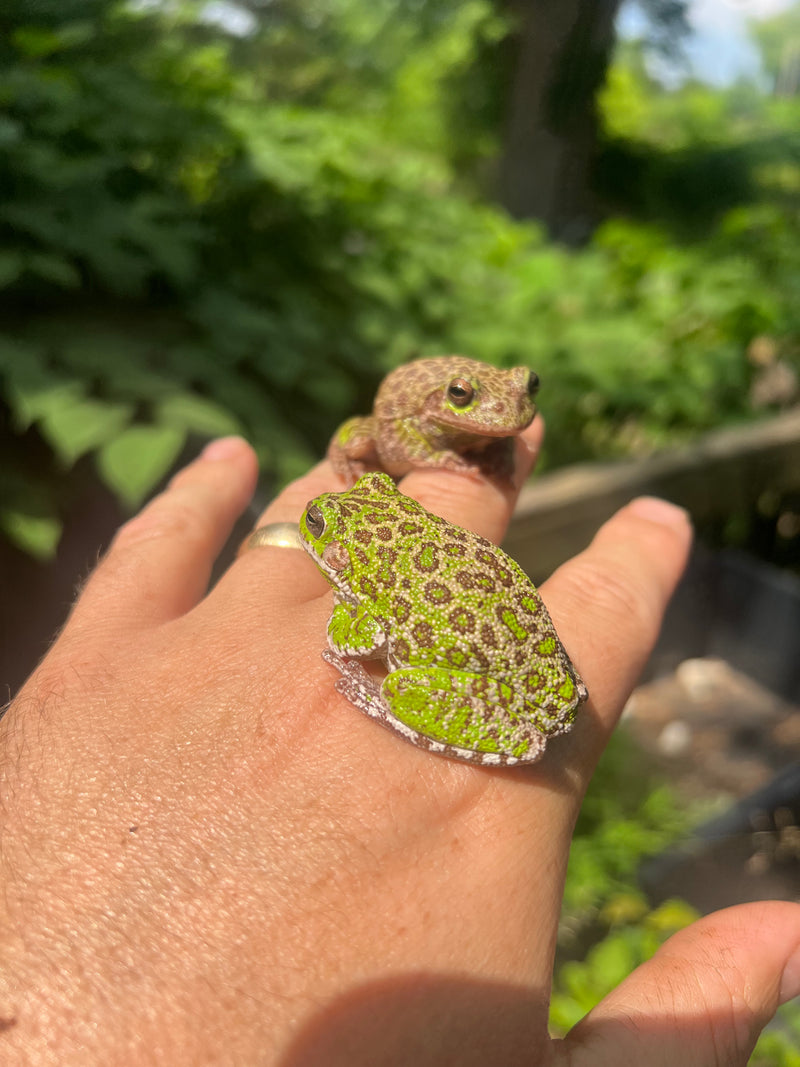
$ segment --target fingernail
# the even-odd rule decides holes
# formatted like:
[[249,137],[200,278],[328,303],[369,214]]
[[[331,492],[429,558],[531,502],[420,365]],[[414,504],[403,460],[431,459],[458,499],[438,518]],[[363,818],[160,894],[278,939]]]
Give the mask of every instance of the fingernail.
[[245,443],[243,439],[239,436],[230,436],[216,439],[208,443],[201,452],[201,459],[215,461],[228,459],[240,451]]
[[629,506],[629,510],[636,515],[652,522],[675,528],[684,526],[691,522],[688,511],[676,505],[657,497],[641,497],[634,500]]
[[783,972],[781,982],[779,994],[780,1000],[780,1004],[784,1004],[800,995],[800,950],[797,950],[788,960]]

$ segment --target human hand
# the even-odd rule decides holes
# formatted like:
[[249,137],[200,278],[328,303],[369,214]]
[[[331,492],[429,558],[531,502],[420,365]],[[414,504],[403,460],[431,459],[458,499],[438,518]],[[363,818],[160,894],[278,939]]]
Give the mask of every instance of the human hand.
[[[640,1064],[745,1064],[757,1033],[780,1001],[800,991],[800,906],[779,903],[750,905],[710,916],[673,938],[560,1043],[547,1038],[547,1005],[562,885],[571,831],[587,780],[655,639],[664,607],[685,563],[691,533],[682,512],[649,500],[631,504],[606,524],[586,552],[560,569],[540,590],[591,695],[570,735],[553,741],[540,765],[498,772],[430,756],[374,724],[334,692],[335,672],[320,659],[331,605],[328,587],[304,553],[267,547],[243,554],[206,596],[210,566],[253,489],[256,463],[247,445],[220,441],[122,530],[86,587],[57,642],[0,723],[2,785],[0,1062],[47,1064],[274,1064],[280,1067],[386,1065]],[[428,472],[408,475],[402,489],[436,512],[498,541],[510,515],[514,494],[459,475]],[[324,463],[280,494],[261,522],[296,521],[308,498],[338,485]],[[539,430],[535,422],[518,448],[522,473],[533,458]]]

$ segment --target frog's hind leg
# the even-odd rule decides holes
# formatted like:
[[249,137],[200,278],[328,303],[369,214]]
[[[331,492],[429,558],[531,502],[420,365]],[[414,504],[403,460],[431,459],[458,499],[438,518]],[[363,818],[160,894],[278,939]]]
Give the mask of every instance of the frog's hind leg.
[[[407,700],[403,709],[392,710],[384,694],[387,682],[382,685],[370,674],[359,660],[340,655],[329,649],[322,652],[323,659],[337,669],[342,676],[335,684],[335,689],[357,708],[418,747],[456,760],[487,766],[510,766],[535,762],[544,752],[546,738],[524,717],[512,716],[512,724],[492,722],[498,710],[486,705],[485,694],[471,695],[463,689],[457,707],[441,706],[442,694],[452,692],[453,674],[443,679],[445,689],[440,689],[428,679],[422,685],[399,687],[416,707],[416,714],[410,711]],[[474,731],[473,748],[459,742],[466,726],[466,734]],[[394,691],[394,683],[403,671],[389,673],[390,690]],[[454,713],[460,721],[457,727],[452,718]]]
[[327,456],[335,471],[349,483],[354,484],[360,476],[369,471],[382,469],[375,444],[376,426],[374,416],[354,416],[341,425],[334,435],[329,445]]
[[357,708],[371,717],[379,720],[388,725],[389,709],[381,693],[381,685],[366,669],[359,660],[342,656],[327,648],[322,653],[322,658],[338,670],[342,676],[335,684],[335,689]]
[[535,762],[543,754],[545,746],[545,738],[535,730],[531,730],[531,735],[528,739],[528,749],[524,755],[518,756],[505,752],[463,748],[455,744],[437,740],[416,730],[389,713],[384,723],[416,746],[426,751],[435,753],[454,760],[487,767],[506,767],[519,766]]
[[[422,734],[394,716],[381,692],[381,686],[369,673],[360,661],[342,656],[330,650],[323,650],[322,658],[337,669],[342,676],[335,684],[335,689],[357,708],[418,747],[441,754],[453,755],[452,746],[443,744]],[[455,755],[456,758],[475,760],[476,753],[465,753],[461,756]]]
[[545,749],[546,738],[538,723],[522,712],[512,687],[498,680],[440,668],[406,668],[391,672],[383,684],[382,693],[390,709],[391,719],[389,724],[418,746],[459,760],[491,766],[507,766],[538,761]]

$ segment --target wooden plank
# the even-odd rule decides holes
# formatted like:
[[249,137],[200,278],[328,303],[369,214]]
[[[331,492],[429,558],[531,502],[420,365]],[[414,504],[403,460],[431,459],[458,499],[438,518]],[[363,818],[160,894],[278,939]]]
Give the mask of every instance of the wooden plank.
[[622,505],[639,495],[656,495],[686,507],[697,524],[723,521],[732,514],[749,512],[769,496],[800,490],[800,408],[767,420],[711,432],[690,447],[658,454],[642,460],[577,465],[534,478],[523,490],[503,546],[537,582],[588,544],[597,528]]

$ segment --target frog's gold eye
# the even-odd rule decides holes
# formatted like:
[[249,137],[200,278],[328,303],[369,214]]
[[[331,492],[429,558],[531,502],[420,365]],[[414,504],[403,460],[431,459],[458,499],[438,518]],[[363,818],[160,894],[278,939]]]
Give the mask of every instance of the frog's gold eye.
[[325,530],[325,521],[319,506],[313,505],[306,510],[305,521],[306,527],[311,535],[316,538],[319,538]]
[[527,390],[529,396],[532,400],[536,395],[540,386],[540,379],[538,375],[535,371],[531,371],[529,375]]
[[464,407],[471,403],[475,394],[475,390],[472,384],[467,380],[463,378],[455,378],[449,384],[447,390],[447,398],[457,407]]

